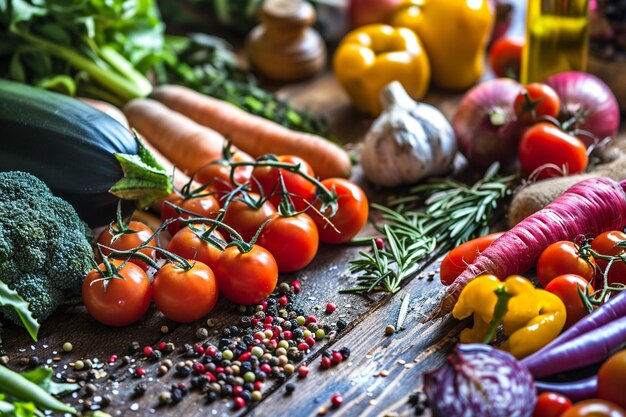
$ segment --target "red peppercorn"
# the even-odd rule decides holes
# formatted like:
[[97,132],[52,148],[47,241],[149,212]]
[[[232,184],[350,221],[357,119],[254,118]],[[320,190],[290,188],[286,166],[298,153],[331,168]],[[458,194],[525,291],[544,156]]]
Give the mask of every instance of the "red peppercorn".
[[343,361],[343,355],[338,351],[333,351],[332,354],[332,362],[335,364],[337,364]]
[[141,377],[145,375],[146,372],[144,368],[143,368],[140,367],[135,370],[135,374],[137,377]]
[[331,402],[334,407],[338,407],[342,404],[343,400],[343,396],[340,394],[334,394],[331,398]]
[[193,367],[194,371],[199,374],[200,374],[204,373],[206,369],[205,368],[204,364],[198,362],[194,362]]
[[268,364],[263,364],[260,366],[260,370],[266,373],[266,374],[270,374],[272,371],[272,369],[270,365]]
[[283,306],[287,305],[288,304],[288,300],[287,296],[284,295],[278,298],[278,303]]
[[118,356],[114,354],[112,355],[111,355],[109,359],[109,363],[113,363],[117,361],[118,357]]
[[268,343],[268,347],[273,350],[275,350],[277,348],[278,344],[277,340],[275,339],[270,339]]
[[272,327],[272,325],[268,323],[264,323],[263,326],[264,329],[271,329]]
[[240,409],[246,406],[246,402],[245,401],[242,397],[238,396],[236,397],[235,397],[233,401],[234,407],[236,409]]
[[316,342],[314,337],[310,336],[306,338],[305,337],[305,341],[309,346],[310,347],[314,346]]
[[291,331],[287,330],[283,331],[283,336],[285,340],[291,340],[293,335]]
[[311,323],[315,323],[317,322],[317,318],[314,316],[310,315],[306,317],[305,321],[305,325],[307,325]]
[[145,346],[143,349],[143,353],[146,357],[150,357],[153,353],[154,349],[150,346]]
[[331,359],[325,356],[324,355],[321,359],[321,364],[320,364],[323,369],[328,369],[332,366],[332,362]]
[[213,346],[210,346],[206,348],[205,353],[207,355],[211,356],[211,357],[215,356],[217,352],[217,348]]
[[205,375],[209,378],[210,382],[215,382],[217,379],[215,375],[209,371],[207,371],[206,370]]
[[264,312],[266,311],[268,305],[267,300],[266,302],[265,300],[261,302],[262,307]]
[[183,391],[187,389],[187,387],[185,383],[181,382],[180,381],[177,385],[177,389],[178,388]]
[[308,375],[309,371],[308,367],[305,365],[300,365],[297,370],[299,376],[301,377],[305,377]]
[[254,389],[258,391],[261,391],[264,385],[262,381],[255,381],[254,384]]
[[198,344],[196,344],[194,349],[197,354],[203,354],[205,351],[204,347],[202,345]]
[[256,326],[260,321],[260,319],[258,318],[253,318],[251,321],[251,325],[252,327],[256,327]]
[[219,374],[220,373],[224,373],[225,369],[222,367],[217,367],[215,371],[215,372]]
[[245,352],[238,357],[238,359],[240,362],[244,362],[248,360],[252,356],[251,352],[247,351],[249,352]]
[[382,238],[380,237],[376,237],[375,240],[376,247],[380,250],[384,249],[384,242]]
[[298,344],[298,349],[302,351],[305,351],[309,349],[311,347],[306,343],[303,342]]
[[274,320],[274,317],[270,316],[266,316],[264,320],[264,323],[268,324],[272,324]]
[[291,284],[293,288],[294,293],[297,294],[301,291],[301,285],[299,281],[297,280],[295,280],[291,282]]
[[164,350],[166,347],[167,343],[165,341],[161,341],[160,343],[159,341],[158,348],[160,350]]
[[336,310],[336,306],[332,303],[327,303],[326,308],[325,310],[326,314],[331,314]]
[[233,394],[238,396],[242,394],[243,391],[243,387],[241,386],[234,386],[232,389]]

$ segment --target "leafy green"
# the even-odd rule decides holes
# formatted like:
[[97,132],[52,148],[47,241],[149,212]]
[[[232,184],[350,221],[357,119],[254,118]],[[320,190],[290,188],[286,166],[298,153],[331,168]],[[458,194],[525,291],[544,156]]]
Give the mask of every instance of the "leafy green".
[[53,369],[48,367],[40,367],[26,372],[20,373],[23,377],[43,388],[47,392],[55,396],[61,396],[75,391],[80,389],[80,385],[75,383],[58,383],[52,380],[53,373]]
[[29,305],[17,292],[8,287],[9,286],[0,280],[0,306],[8,306],[13,308],[22,323],[32,338],[36,341],[39,328],[39,324],[28,307]]

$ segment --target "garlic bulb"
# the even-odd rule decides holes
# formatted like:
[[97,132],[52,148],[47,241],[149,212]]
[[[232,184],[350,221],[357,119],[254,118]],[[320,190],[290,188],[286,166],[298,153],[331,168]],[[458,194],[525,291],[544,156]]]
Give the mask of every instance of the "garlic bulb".
[[455,134],[449,122],[441,112],[431,105],[415,102],[406,92],[400,82],[394,81],[381,91],[381,99],[384,109],[383,113],[375,120],[365,138],[361,155],[361,162],[365,176],[372,182],[384,186],[394,186],[414,183],[426,177],[444,174],[451,169],[457,149]]

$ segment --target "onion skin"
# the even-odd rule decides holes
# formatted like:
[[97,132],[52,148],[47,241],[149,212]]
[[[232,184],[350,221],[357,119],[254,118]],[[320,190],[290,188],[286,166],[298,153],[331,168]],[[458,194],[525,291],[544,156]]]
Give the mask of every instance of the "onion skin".
[[[588,113],[576,127],[591,133],[599,140],[609,137],[614,138],[618,132],[620,120],[619,107],[615,96],[608,86],[596,76],[587,73],[574,71],[566,71],[550,77],[544,82],[556,91],[561,100],[561,111],[560,120],[565,121],[581,113]],[[593,143],[593,139],[584,135],[579,135],[580,139],[588,146]]]
[[[485,169],[498,160],[502,166],[507,166],[516,159],[518,144],[527,126],[518,121],[514,113],[513,104],[515,98],[522,88],[521,84],[510,79],[501,78],[480,83],[469,91],[463,98],[453,119],[452,125],[456,135],[459,149],[473,167]],[[493,124],[495,116],[499,117],[499,123]]]
[[446,364],[437,370],[424,374],[424,390],[428,398],[433,415],[437,417],[531,417],[536,401],[536,393],[532,376],[511,354],[485,344],[459,344],[447,358]]

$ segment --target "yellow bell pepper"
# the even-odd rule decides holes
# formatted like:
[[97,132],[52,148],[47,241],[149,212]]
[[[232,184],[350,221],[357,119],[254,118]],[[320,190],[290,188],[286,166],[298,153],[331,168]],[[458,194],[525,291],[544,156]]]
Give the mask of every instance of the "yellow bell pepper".
[[452,313],[455,318],[464,319],[473,314],[474,326],[461,332],[461,343],[489,342],[493,340],[495,327],[502,322],[504,333],[508,338],[500,347],[519,359],[536,352],[559,335],[564,326],[566,318],[566,308],[559,297],[542,289],[536,289],[530,281],[523,277],[515,275],[509,276],[503,283],[495,275],[483,275],[469,282],[461,293]]
[[406,0],[395,10],[389,23],[394,26],[411,28],[423,42],[430,61],[433,83],[440,88],[454,90],[466,89],[478,81],[483,73],[485,49],[494,23],[494,16],[487,0]]
[[413,99],[418,100],[422,98],[426,92],[430,81],[430,73],[429,62],[419,38],[410,30],[406,28],[396,28],[381,24],[372,24],[357,29],[349,33],[341,42],[334,56],[333,66],[336,77],[349,96],[356,108],[373,116],[379,115],[382,110],[379,94],[383,87],[396,80],[401,82],[405,89]]

